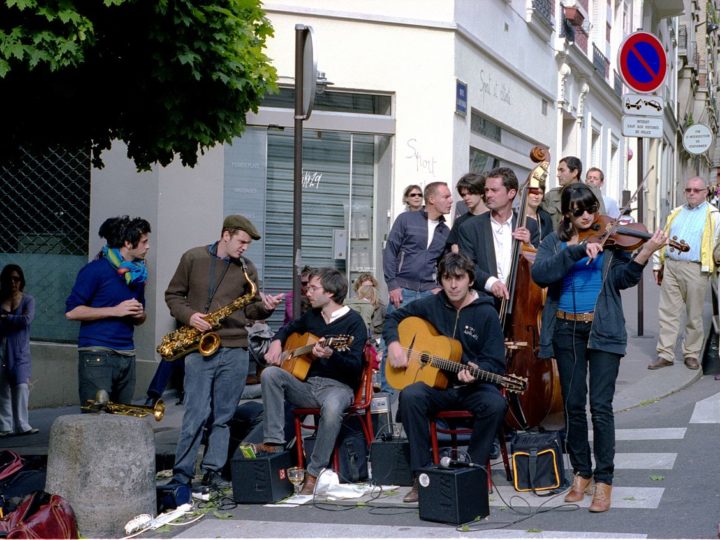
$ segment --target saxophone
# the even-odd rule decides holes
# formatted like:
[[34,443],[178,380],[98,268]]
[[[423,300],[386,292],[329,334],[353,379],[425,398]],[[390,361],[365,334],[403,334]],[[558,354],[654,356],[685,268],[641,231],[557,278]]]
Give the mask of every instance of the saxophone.
[[221,322],[235,311],[244,307],[254,300],[257,290],[255,283],[249,278],[245,265],[243,264],[243,273],[246,280],[250,285],[250,292],[237,298],[232,302],[204,316],[205,320],[212,326],[211,330],[203,332],[189,325],[185,325],[165,335],[156,350],[164,360],[171,361],[182,357],[196,350],[203,356],[211,356],[219,349],[221,342],[220,338],[216,331],[221,326]]

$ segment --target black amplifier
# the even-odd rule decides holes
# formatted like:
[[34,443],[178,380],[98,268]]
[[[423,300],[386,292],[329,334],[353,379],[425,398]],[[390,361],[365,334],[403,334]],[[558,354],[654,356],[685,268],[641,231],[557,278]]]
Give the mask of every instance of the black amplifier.
[[287,468],[292,467],[290,453],[286,451],[281,453],[271,454],[264,454],[252,459],[248,459],[238,450],[231,462],[231,471],[233,494],[233,500],[238,503],[273,503],[281,500],[293,494],[293,487],[287,477]]
[[418,478],[419,488],[419,517],[424,520],[447,523],[458,525],[472,521],[478,518],[483,518],[489,515],[489,505],[487,475],[486,471],[481,467],[447,469],[434,467],[420,470]]

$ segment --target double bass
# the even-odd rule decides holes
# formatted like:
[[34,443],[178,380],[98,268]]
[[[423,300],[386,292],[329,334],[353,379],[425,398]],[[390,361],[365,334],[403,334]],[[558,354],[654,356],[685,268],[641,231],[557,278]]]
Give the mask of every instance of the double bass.
[[[540,426],[549,429],[561,429],[564,425],[562,396],[558,370],[555,359],[539,359],[541,317],[546,293],[531,279],[531,266],[535,259],[536,249],[518,240],[513,240],[512,263],[506,284],[509,292],[509,299],[503,299],[500,309],[500,318],[506,340],[506,359],[509,373],[527,379],[527,390],[522,394],[513,394],[508,396],[509,407],[505,420],[506,425],[515,430],[525,430]],[[520,189],[521,197],[517,221],[518,227],[526,225],[528,194],[530,188],[540,189],[544,191],[549,167],[549,153],[541,147],[533,147],[529,157],[537,164]]]

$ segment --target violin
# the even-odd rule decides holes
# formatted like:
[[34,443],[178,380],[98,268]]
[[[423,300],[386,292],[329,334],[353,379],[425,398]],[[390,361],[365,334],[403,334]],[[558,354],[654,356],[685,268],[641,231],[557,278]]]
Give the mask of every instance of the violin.
[[[579,231],[579,242],[598,243],[605,248],[612,248],[627,251],[634,251],[653,236],[642,223],[635,223],[621,224],[619,219],[614,219],[606,215],[597,214],[595,220],[589,229]],[[688,252],[690,248],[686,241],[673,237],[667,241],[671,249],[676,249],[681,252]]]

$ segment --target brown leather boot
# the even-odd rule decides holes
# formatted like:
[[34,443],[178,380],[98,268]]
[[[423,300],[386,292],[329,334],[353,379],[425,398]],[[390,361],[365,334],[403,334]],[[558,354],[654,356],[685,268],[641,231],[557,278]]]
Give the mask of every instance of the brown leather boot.
[[591,493],[592,478],[584,478],[578,474],[573,477],[573,482],[570,490],[564,499],[565,502],[572,503],[582,501],[586,495]]
[[611,505],[611,496],[612,486],[604,483],[598,482],[595,486],[592,502],[588,511],[596,513],[605,512],[609,510]]
[[306,473],[305,477],[305,481],[303,485],[301,492],[300,490],[300,495],[314,495],[314,490],[316,482],[316,477],[308,473]]
[[404,496],[403,501],[405,503],[417,503],[419,498],[419,485],[417,477],[413,483],[411,490]]

